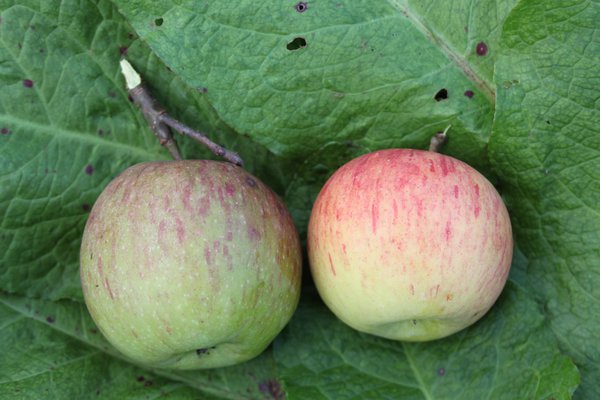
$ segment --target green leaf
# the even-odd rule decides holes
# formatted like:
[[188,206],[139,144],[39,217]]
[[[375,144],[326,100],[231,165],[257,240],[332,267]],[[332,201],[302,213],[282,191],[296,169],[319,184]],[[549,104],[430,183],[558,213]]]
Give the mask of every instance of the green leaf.
[[165,394],[183,399],[210,396],[216,398],[261,398],[265,395],[279,396],[285,389],[289,397],[302,399],[333,398],[409,398],[422,399],[489,398],[568,399],[579,379],[575,366],[555,349],[552,334],[545,329],[544,321],[535,304],[518,285],[510,284],[494,310],[472,327],[448,339],[422,344],[399,343],[356,332],[334,318],[317,297],[315,290],[309,290],[290,325],[277,339],[272,354],[269,349],[261,357],[239,366],[209,371],[171,371],[142,369],[129,364],[104,340],[91,320],[83,305],[71,301],[49,302],[4,295],[0,297],[0,350],[7,355],[0,367],[0,398],[52,398],[81,397],[88,393],[96,393],[102,398],[133,398]]
[[[447,150],[485,168],[485,143],[491,132],[493,97],[488,80],[472,68],[468,61],[473,55],[473,40],[466,35],[454,36],[443,30],[448,22],[440,18],[429,24],[423,21],[427,14],[420,15],[405,2],[365,1],[348,4],[330,2],[309,4],[305,12],[299,13],[292,4],[279,2],[237,3],[182,1],[155,2],[120,0],[115,2],[140,34],[163,61],[192,87],[206,87],[208,97],[221,117],[238,132],[245,133],[277,154],[302,159],[332,142],[353,144],[366,149],[396,146],[426,147],[431,136],[451,124],[453,138]],[[305,47],[289,50],[297,37],[306,42]],[[440,89],[446,89],[448,98],[434,100]],[[451,21],[463,31],[465,21]],[[473,99],[463,95],[468,89],[474,92]],[[492,20],[491,26],[498,26],[498,20]]]
[[[518,140],[502,151],[505,134],[496,127],[493,156],[501,178],[494,177],[486,154],[495,108],[493,72],[497,58],[506,70],[523,56],[502,44],[511,42],[502,32],[504,20],[516,1],[449,2],[419,1],[308,2],[308,10],[299,14],[291,2],[241,3],[181,1],[33,0],[0,0],[0,326],[0,398],[180,398],[341,398],[345,397],[462,398],[568,398],[578,384],[578,373],[571,360],[561,354],[553,333],[559,334],[563,349],[584,368],[584,393],[593,393],[596,334],[589,329],[597,322],[589,293],[573,285],[593,284],[594,280],[574,282],[581,276],[587,279],[597,258],[589,244],[596,226],[596,181],[575,179],[582,173],[597,179],[597,165],[573,154],[562,140],[536,147]],[[248,168],[283,196],[301,233],[305,231],[313,200],[325,180],[336,168],[354,156],[377,148],[397,146],[425,148],[432,134],[450,125],[450,141],[444,151],[470,163],[506,188],[522,253],[518,253],[505,294],[489,315],[469,329],[447,339],[425,344],[403,344],[360,334],[341,324],[317,299],[307,270],[300,310],[273,346],[257,359],[235,367],[206,371],[171,371],[143,369],[120,356],[96,330],[83,304],[78,272],[80,239],[89,208],[109,181],[125,168],[140,161],[168,159],[138,110],[129,100],[117,64],[123,54],[133,63],[156,98],[176,117],[242,154]],[[551,171],[564,173],[559,183],[573,185],[573,195],[561,191],[520,166],[542,155],[551,162]],[[499,112],[526,113],[500,82],[498,89]],[[196,143],[178,137],[185,158],[213,157]],[[559,109],[553,117],[564,123],[561,133],[574,131]],[[296,36],[305,38],[307,47],[287,50]],[[524,5],[520,4],[507,21],[517,24]],[[566,305],[582,302],[587,307],[565,314]],[[580,142],[593,149],[595,137],[583,135]],[[489,52],[479,56],[475,48],[484,41]],[[448,99],[434,100],[441,88],[447,89]],[[540,77],[553,73],[554,67],[536,71]],[[564,211],[570,207],[578,214],[572,221]],[[547,307],[542,312],[535,306],[534,297]],[[541,273],[546,264],[551,266],[552,274]],[[597,43],[586,49],[592,55]],[[583,103],[594,104],[590,96]]]
[[600,398],[600,348],[595,344],[600,343],[600,204],[600,127],[599,87],[600,43],[599,36],[600,4],[595,1],[571,1],[549,2],[535,0],[520,3],[513,11],[504,26],[496,72],[498,101],[494,132],[490,146],[492,160],[502,179],[518,242],[528,259],[527,272],[532,292],[543,305],[552,329],[564,349],[582,369],[582,385],[576,396],[582,399]]
[[3,358],[0,368],[0,399],[88,398],[91,393],[99,398],[118,399],[152,398],[167,395],[171,398],[181,399],[204,398],[226,399],[259,397],[273,374],[269,353],[241,366],[202,372],[176,372],[141,368],[129,363],[109,344],[105,341],[81,303],[65,300],[57,302],[39,301],[12,296],[1,295],[0,300],[0,348]]
[[[173,75],[141,44],[132,30],[108,2],[51,1],[47,2],[1,0],[0,44],[0,128],[5,134],[0,135],[0,237],[0,290],[53,299],[82,297],[78,275],[80,239],[89,209],[108,182],[127,167],[141,161],[166,159],[168,155],[153,136],[139,110],[129,101],[119,69],[118,61],[122,52],[127,52],[144,75],[152,76],[155,94],[177,117],[201,130],[210,131],[215,140],[232,147],[239,147],[251,171],[262,171],[261,176],[270,182],[275,189],[283,190],[279,163],[264,149],[237,135],[220,120],[201,92],[189,88]],[[187,157],[208,157],[207,153],[188,140],[182,140],[182,148]]]
[[569,399],[579,380],[575,366],[554,348],[555,338],[545,329],[543,317],[525,291],[510,282],[500,300],[489,314],[473,326],[447,339],[426,343],[400,343],[353,331],[341,322],[333,319],[322,303],[307,299],[280,340],[275,343],[275,355],[278,362],[283,365],[282,372],[290,397],[312,399],[356,398],[399,399],[549,399]]

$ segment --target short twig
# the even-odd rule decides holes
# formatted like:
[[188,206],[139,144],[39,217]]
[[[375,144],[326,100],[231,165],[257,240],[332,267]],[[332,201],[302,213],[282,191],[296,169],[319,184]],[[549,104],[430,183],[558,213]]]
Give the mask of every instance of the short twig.
[[210,140],[206,135],[189,127],[165,113],[162,113],[159,117],[160,121],[165,124],[181,133],[190,137],[202,144],[216,155],[223,158],[232,163],[243,167],[243,161],[239,155]]
[[169,128],[170,127],[194,139],[206,147],[216,155],[236,165],[243,166],[243,161],[239,155],[210,140],[205,134],[197,131],[169,116],[166,112],[149,93],[149,91],[142,85],[141,78],[128,61],[124,59],[121,62],[121,70],[125,78],[128,91],[133,100],[141,109],[152,130],[160,142],[169,152],[175,160],[181,160],[182,158],[178,147]]
[[451,126],[450,124],[443,132],[439,132],[434,135],[431,139],[430,142],[429,151],[436,152],[440,152],[442,146],[447,142],[448,138],[447,133]]

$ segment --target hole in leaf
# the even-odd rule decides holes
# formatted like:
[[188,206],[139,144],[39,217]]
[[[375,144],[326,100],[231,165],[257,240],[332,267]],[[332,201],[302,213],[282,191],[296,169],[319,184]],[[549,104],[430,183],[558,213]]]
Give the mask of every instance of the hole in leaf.
[[306,11],[308,8],[308,3],[306,2],[298,2],[294,7],[295,9],[298,13],[302,13]]
[[286,48],[291,51],[297,50],[303,48],[307,46],[307,43],[305,39],[301,37],[297,37],[287,44]]
[[447,89],[443,88],[442,88],[435,94],[434,99],[439,102],[439,101],[446,100],[448,97],[448,93]]
[[161,17],[156,19],[155,20],[154,22],[156,26],[162,26],[164,22],[164,19]]

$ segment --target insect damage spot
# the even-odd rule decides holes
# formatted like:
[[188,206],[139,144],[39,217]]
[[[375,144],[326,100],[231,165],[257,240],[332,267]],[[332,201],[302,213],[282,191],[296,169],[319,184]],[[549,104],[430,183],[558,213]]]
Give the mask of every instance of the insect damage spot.
[[210,346],[212,347],[204,348],[200,348],[196,350],[196,354],[199,356],[205,355],[209,355],[210,354],[210,350],[213,350],[217,347],[215,346]]
[[439,102],[439,101],[446,100],[448,97],[448,93],[447,89],[443,88],[442,88],[435,94],[434,99]]
[[252,178],[250,177],[246,177],[245,181],[247,185],[253,188],[255,188],[257,185],[256,181]]
[[127,55],[128,51],[128,47],[124,46],[120,46],[122,47],[119,47],[119,53],[122,57],[123,56]]
[[308,3],[306,2],[298,2],[294,7],[295,10],[299,13],[304,13],[308,8]]
[[90,211],[90,205],[87,203],[83,203],[82,206],[83,211],[87,212]]
[[302,48],[306,48],[307,44],[306,40],[302,37],[296,37],[286,45],[286,48],[291,51],[297,50]]
[[34,82],[33,81],[29,79],[25,79],[24,81],[23,79],[23,86],[26,88],[32,88],[34,84]]
[[471,90],[467,90],[464,92],[464,96],[468,98],[473,98],[474,96],[474,92]]
[[486,43],[482,41],[482,42],[477,43],[476,47],[476,51],[477,55],[481,56],[485,56],[488,52],[488,47]]
[[157,26],[162,26],[164,22],[164,19],[161,17],[154,19],[154,25]]
[[439,368],[437,371],[438,376],[443,376],[447,373],[446,372],[445,368],[441,367],[443,368]]
[[93,165],[89,164],[85,167],[85,173],[88,175],[92,175],[94,171]]
[[47,316],[46,319],[46,321],[50,324],[54,323],[55,322],[55,318],[52,316]]
[[136,379],[136,381],[140,382],[144,382],[145,381],[145,377],[143,376],[138,376]]
[[10,131],[8,128],[4,127],[0,129],[0,133],[3,135],[7,135],[11,132]]
[[269,380],[259,383],[258,387],[262,394],[270,396],[271,399],[279,400],[283,400],[285,397],[281,384],[277,380],[273,379],[269,379]]

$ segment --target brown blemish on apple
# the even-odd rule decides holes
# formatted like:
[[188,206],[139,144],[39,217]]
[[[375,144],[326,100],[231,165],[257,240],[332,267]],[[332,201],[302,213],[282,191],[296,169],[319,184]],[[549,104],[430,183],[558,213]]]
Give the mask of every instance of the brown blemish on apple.
[[439,292],[440,287],[439,283],[437,286],[431,287],[429,292],[431,298],[433,298],[437,297]]
[[328,251],[328,257],[330,265],[330,269],[331,269],[333,275],[336,276],[336,272],[333,264],[332,258],[330,253]]
[[254,188],[258,185],[257,184],[255,180],[249,176],[247,178],[246,176],[245,182],[249,187]]
[[455,296],[451,293],[448,293],[445,298],[446,298],[446,301],[452,301],[454,297]]
[[260,240],[261,239],[261,235],[259,231],[255,228],[250,226],[247,230],[248,238],[252,241],[256,242]]
[[409,289],[409,290],[412,296],[413,295],[414,297],[415,293],[415,289],[413,284],[410,284]]

